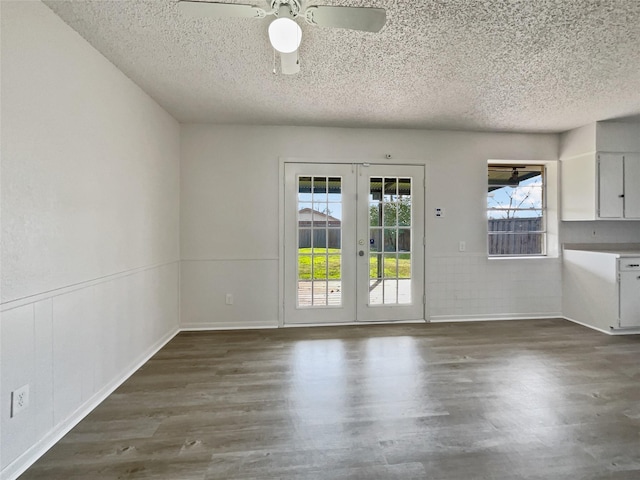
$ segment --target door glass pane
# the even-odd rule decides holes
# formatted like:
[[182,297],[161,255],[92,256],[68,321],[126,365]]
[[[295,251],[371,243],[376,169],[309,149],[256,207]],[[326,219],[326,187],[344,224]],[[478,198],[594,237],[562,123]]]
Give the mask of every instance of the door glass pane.
[[340,254],[341,250],[341,228],[329,228],[327,231],[328,239],[329,251],[329,255]]
[[386,279],[383,281],[384,289],[384,294],[383,292],[384,298],[383,303],[386,305],[398,303],[397,300],[398,288],[398,284],[397,280],[393,279],[393,280]]
[[411,253],[400,253],[398,256],[398,278],[405,279],[411,279]]
[[383,179],[379,177],[371,177],[370,180],[370,186],[369,201],[370,203],[375,202],[380,202],[382,199],[382,191]]
[[316,254],[321,255],[327,252],[323,251],[327,248],[326,235],[326,228],[313,228],[313,245],[314,249],[322,249],[315,252]]
[[378,226],[382,225],[382,210],[380,202],[371,202],[369,208],[369,220],[370,226]]
[[374,279],[370,279],[369,294],[369,305],[383,305],[383,286],[382,284],[383,280]]
[[374,280],[383,278],[381,269],[382,265],[381,260],[381,255],[372,253],[369,257],[369,275],[370,279]]
[[384,202],[383,209],[383,221],[385,226],[397,226],[397,204],[394,202]]
[[384,254],[384,278],[397,278],[398,275],[397,256],[396,254]]
[[381,251],[382,239],[382,228],[370,228],[369,235],[369,248],[371,252]]
[[411,252],[411,230],[406,228],[402,228],[398,230],[397,242],[398,250],[400,252]]
[[298,180],[298,250],[297,254],[298,278],[297,307],[317,307],[338,306],[342,304],[341,292],[342,262],[341,242],[342,232],[342,177],[300,176]]
[[310,249],[312,240],[312,229],[298,228],[298,249]]
[[394,228],[384,228],[384,252],[395,252],[397,248],[397,230]]
[[342,185],[340,177],[330,177],[328,180],[328,202],[331,202],[341,204],[342,202]]
[[298,184],[299,188],[298,189],[298,200],[299,204],[302,202],[311,202],[312,197],[311,194],[311,177],[305,176],[299,177]]
[[314,202],[327,202],[327,177],[313,177],[313,198]]
[[328,257],[326,254],[326,249],[314,249],[317,250],[323,250],[323,253],[317,253],[313,255],[313,278],[321,280],[328,280]]
[[403,226],[411,226],[411,178],[400,178],[398,181],[398,196],[397,200],[398,218],[398,225]]
[[326,304],[326,298],[327,300],[326,291],[326,281],[314,281],[312,285],[313,289],[313,297],[312,304],[317,306]]
[[319,202],[318,203],[314,202],[314,228],[326,228],[330,213],[330,210],[327,202]]
[[[369,305],[411,304],[411,223],[411,192],[412,186],[410,178],[383,177],[370,179],[369,207],[369,249],[371,253],[369,257]],[[385,252],[382,256],[376,252]]]
[[383,201],[386,203],[395,201],[397,194],[397,178],[384,178],[384,190]]

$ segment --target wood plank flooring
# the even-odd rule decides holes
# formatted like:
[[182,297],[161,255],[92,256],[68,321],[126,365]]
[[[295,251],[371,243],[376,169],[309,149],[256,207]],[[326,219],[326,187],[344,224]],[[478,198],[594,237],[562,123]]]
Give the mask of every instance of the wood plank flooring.
[[640,479],[640,336],[611,337],[562,320],[325,327],[252,331],[182,333],[176,337],[24,474],[21,480],[181,479],[428,479],[432,480],[501,479]]

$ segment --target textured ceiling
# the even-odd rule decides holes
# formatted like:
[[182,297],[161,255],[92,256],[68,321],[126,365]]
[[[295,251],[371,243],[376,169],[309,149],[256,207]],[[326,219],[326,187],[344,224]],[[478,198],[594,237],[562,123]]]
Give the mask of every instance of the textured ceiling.
[[[309,4],[383,7],[387,12],[387,23],[379,34],[311,26],[299,19],[304,34],[300,50],[301,72],[293,77],[273,73],[274,55],[267,38],[267,27],[271,19],[194,19],[181,16],[174,0],[48,0],[47,5],[181,122],[459,129],[514,131],[562,131],[595,121],[640,115],[640,0],[318,0]],[[255,0],[254,4],[266,8],[267,1]],[[227,3],[250,3],[232,0]]]

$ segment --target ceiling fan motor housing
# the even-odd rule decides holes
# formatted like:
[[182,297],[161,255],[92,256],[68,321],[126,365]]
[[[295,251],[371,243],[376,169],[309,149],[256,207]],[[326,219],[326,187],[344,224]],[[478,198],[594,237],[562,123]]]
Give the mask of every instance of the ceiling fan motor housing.
[[294,19],[300,15],[301,11],[301,6],[299,0],[272,0],[271,5],[272,9],[277,17],[286,17]]

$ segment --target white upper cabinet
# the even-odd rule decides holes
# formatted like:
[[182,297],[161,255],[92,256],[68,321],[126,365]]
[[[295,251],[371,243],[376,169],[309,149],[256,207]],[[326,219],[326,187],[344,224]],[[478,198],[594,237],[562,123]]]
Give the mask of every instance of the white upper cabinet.
[[598,190],[599,218],[622,218],[624,210],[624,159],[623,155],[610,153],[601,153],[597,155],[598,161]]
[[625,154],[624,159],[624,217],[630,219],[640,219],[640,153],[634,153],[632,154]]
[[636,123],[599,122],[561,134],[561,180],[562,220],[640,220],[640,124]]

